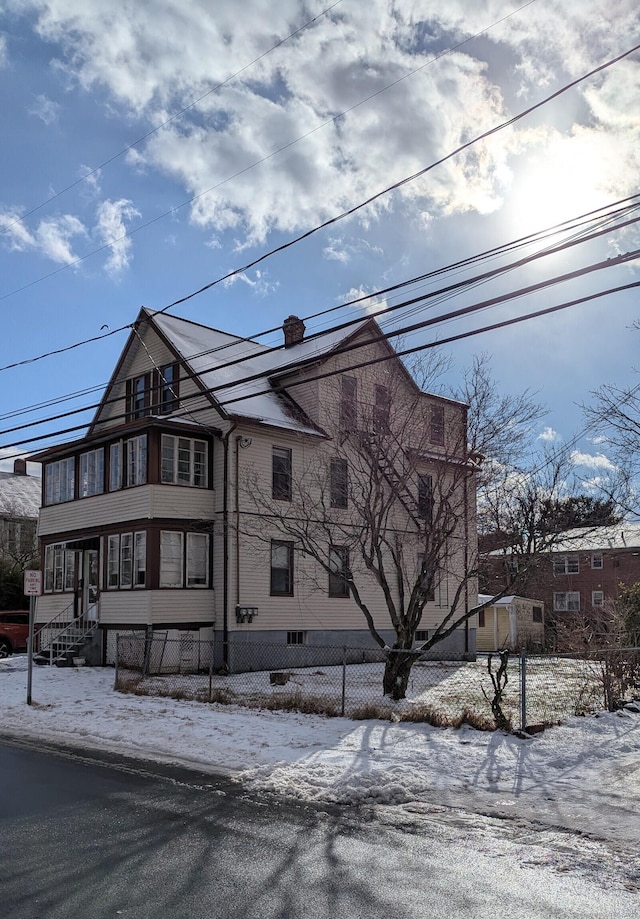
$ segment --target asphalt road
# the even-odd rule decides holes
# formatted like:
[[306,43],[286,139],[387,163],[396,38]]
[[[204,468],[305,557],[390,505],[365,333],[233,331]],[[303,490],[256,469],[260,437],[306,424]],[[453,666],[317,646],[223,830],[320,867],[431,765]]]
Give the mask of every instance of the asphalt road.
[[607,890],[578,874],[569,876],[543,864],[531,864],[507,846],[500,858],[465,840],[464,827],[444,834],[436,819],[403,828],[381,825],[356,810],[320,810],[246,796],[231,781],[104,756],[100,759],[18,745],[0,744],[0,915],[5,919],[99,919],[118,916],[161,919],[299,919],[414,919],[490,916],[494,919],[546,919],[558,917],[631,919],[640,903],[638,894]]

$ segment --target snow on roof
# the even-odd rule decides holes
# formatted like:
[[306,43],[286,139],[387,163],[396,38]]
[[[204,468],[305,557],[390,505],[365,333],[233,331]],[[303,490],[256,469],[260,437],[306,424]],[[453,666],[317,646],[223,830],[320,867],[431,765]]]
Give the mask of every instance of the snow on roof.
[[8,472],[0,472],[0,517],[20,517],[37,519],[41,503],[41,478],[39,477]]
[[553,552],[565,552],[619,550],[634,548],[640,548],[640,524],[623,522],[614,526],[592,527],[575,528],[561,533],[553,548]]
[[[238,384],[213,394],[227,413],[302,432],[318,434],[317,428],[292,407],[287,398],[271,389],[273,377],[287,371],[288,366],[300,360],[325,356],[346,339],[362,328],[369,320],[348,329],[333,331],[275,351],[252,340],[239,337],[170,315],[157,313],[152,319],[208,389],[236,381]],[[257,379],[246,382],[239,382],[255,374]],[[243,361],[227,366],[239,359]]]

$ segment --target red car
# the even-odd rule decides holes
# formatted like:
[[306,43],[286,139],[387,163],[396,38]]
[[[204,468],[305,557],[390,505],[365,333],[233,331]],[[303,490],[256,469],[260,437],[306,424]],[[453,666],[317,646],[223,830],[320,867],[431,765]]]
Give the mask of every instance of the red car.
[[0,659],[8,657],[15,651],[26,651],[29,632],[29,611],[4,611],[0,613]]

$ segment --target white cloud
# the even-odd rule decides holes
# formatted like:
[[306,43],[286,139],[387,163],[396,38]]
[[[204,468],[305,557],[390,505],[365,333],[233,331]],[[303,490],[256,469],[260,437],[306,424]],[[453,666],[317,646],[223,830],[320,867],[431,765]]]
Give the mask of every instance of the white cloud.
[[330,260],[338,261],[344,264],[348,263],[350,261],[351,257],[341,238],[331,238],[328,246],[322,249],[324,257]]
[[29,114],[33,115],[41,119],[45,125],[49,126],[57,120],[61,107],[60,105],[42,94],[35,96],[35,102],[29,110]]
[[116,201],[106,200],[101,203],[98,209],[96,231],[102,243],[110,247],[111,253],[105,265],[106,271],[110,274],[118,274],[128,267],[131,258],[132,240],[127,235],[127,222],[140,216],[140,212],[133,206],[132,202],[126,199],[120,199]]
[[553,442],[559,440],[559,434],[552,427],[548,426],[543,430],[538,437],[538,439],[547,442]]
[[254,294],[260,297],[264,297],[276,291],[279,285],[269,280],[268,274],[256,269],[253,279],[245,272],[234,275],[223,282],[223,286],[230,287],[239,282],[244,284],[249,287]]
[[0,68],[7,66],[8,62],[7,44],[5,36],[0,33]]
[[86,235],[86,230],[79,218],[68,214],[41,220],[32,232],[21,220],[17,211],[8,210],[0,213],[0,229],[4,230],[3,238],[12,250],[19,251],[36,251],[57,263],[69,264],[77,260],[77,256],[70,245],[73,237]]
[[570,458],[573,465],[584,467],[588,469],[605,471],[610,472],[615,471],[617,467],[607,456],[601,453],[593,454],[588,454],[574,449],[571,454]]
[[341,301],[346,303],[357,300],[361,302],[353,304],[354,308],[361,309],[371,316],[377,315],[386,309],[388,304],[386,299],[373,296],[370,296],[368,291],[362,287],[349,289]]

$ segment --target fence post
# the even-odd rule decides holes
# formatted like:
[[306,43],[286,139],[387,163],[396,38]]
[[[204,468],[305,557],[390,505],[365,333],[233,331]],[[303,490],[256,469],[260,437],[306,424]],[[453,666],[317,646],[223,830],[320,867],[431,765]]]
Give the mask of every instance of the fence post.
[[520,687],[521,715],[521,730],[526,731],[527,722],[526,713],[526,669],[527,661],[525,648],[521,649],[520,670]]
[[212,681],[213,673],[214,651],[214,644],[213,639],[210,643],[210,653],[209,676],[209,696],[208,698],[210,704],[212,700]]
[[341,716],[344,717],[345,711],[346,687],[346,672],[347,650],[346,646],[343,646],[342,680],[341,708]]

